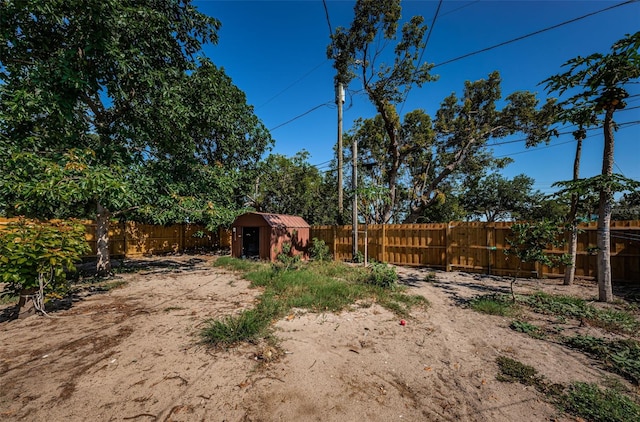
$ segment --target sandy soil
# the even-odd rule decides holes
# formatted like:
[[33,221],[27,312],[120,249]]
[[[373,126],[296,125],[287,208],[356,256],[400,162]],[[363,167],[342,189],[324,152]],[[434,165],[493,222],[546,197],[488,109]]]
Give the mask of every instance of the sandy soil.
[[[569,421],[531,387],[497,382],[495,358],[503,354],[533,366],[551,381],[567,383],[573,381],[601,382],[606,377],[614,377],[583,355],[556,344],[531,338],[508,329],[511,319],[480,314],[461,305],[465,300],[484,292],[509,289],[507,280],[460,273],[436,272],[437,283],[425,282],[428,269],[398,269],[403,282],[410,286],[410,292],[423,295],[432,303],[428,310],[414,312],[403,327],[396,316],[376,304],[337,314],[320,314],[297,311],[276,324],[276,335],[281,341],[279,351],[264,345],[245,345],[229,350],[215,351],[200,344],[198,334],[207,319],[233,314],[251,306],[260,293],[234,273],[211,267],[212,256],[157,257],[141,272],[119,275],[125,286],[105,292],[85,292],[69,309],[57,311],[48,318],[37,316],[0,323],[0,420],[7,421],[463,421]],[[594,297],[597,289],[587,282],[567,289],[557,281],[520,281],[519,293],[536,289]]]

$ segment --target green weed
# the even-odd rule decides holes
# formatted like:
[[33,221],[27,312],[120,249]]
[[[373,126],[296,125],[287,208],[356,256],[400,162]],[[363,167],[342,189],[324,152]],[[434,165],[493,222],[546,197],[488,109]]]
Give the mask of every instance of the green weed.
[[616,389],[602,389],[596,385],[578,382],[573,383],[566,387],[560,384],[550,384],[535,368],[507,357],[501,356],[496,359],[499,369],[496,379],[503,382],[518,382],[524,385],[533,386],[560,409],[577,417],[594,422],[624,422],[640,420],[640,406],[627,396]]
[[640,406],[625,395],[616,390],[610,389],[601,390],[597,385],[578,382],[571,385],[568,389],[568,393],[560,397],[559,406],[567,412],[593,422],[621,422],[640,421]]
[[593,326],[599,327],[611,332],[616,332],[628,334],[632,334],[637,333],[640,329],[640,322],[634,315],[627,311],[623,311],[612,309],[599,309],[593,306],[586,301],[575,297],[558,295],[557,296],[539,292],[533,295],[522,297],[521,302],[527,305],[535,312],[547,315],[555,315],[561,318],[572,318],[584,320]]
[[568,346],[582,351],[603,363],[608,369],[621,375],[630,380],[636,384],[640,384],[640,342],[631,339],[621,340],[609,340],[588,336],[577,336],[565,338],[564,341]]
[[524,321],[515,320],[510,324],[510,328],[515,331],[527,334],[534,338],[540,339],[545,338],[545,334],[541,328],[539,327]]
[[492,315],[507,316],[513,315],[517,310],[516,305],[511,301],[510,301],[506,295],[490,294],[489,295],[485,295],[474,298],[469,302],[469,306],[476,311],[479,312]]

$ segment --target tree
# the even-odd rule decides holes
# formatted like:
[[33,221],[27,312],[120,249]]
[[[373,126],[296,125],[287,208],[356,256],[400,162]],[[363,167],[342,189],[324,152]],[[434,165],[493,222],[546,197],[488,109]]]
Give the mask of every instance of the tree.
[[567,264],[567,255],[556,256],[548,254],[545,250],[550,246],[560,247],[563,243],[562,234],[562,230],[557,223],[549,220],[542,220],[534,223],[532,222],[514,223],[511,227],[512,236],[506,240],[510,247],[503,251],[507,257],[513,256],[518,260],[516,273],[511,282],[510,287],[513,300],[515,303],[514,285],[521,272],[523,263],[539,263],[551,267],[561,264]]
[[44,303],[45,292],[57,292],[66,285],[66,271],[75,272],[75,262],[80,261],[81,256],[89,250],[85,237],[85,229],[83,225],[73,222],[64,222],[50,223],[21,219],[17,222],[9,224],[0,234],[0,280],[6,284],[1,295],[20,296],[17,306],[19,317],[25,317],[37,311],[45,314]]
[[621,198],[615,203],[612,212],[612,218],[619,220],[640,220],[640,190],[637,189],[631,192],[623,194]]
[[286,214],[302,216],[309,224],[318,224],[334,222],[337,211],[335,204],[335,198],[333,194],[335,185],[331,184],[331,195],[327,190],[327,182],[318,169],[308,162],[308,152],[303,150],[290,158],[279,154],[270,154],[260,165],[259,171],[255,181],[255,191],[249,195],[248,205],[261,212]]
[[[386,186],[388,190],[389,200],[382,213],[379,222],[388,222],[392,217],[393,211],[398,202],[398,180],[403,157],[407,154],[406,147],[410,144],[402,139],[400,118],[395,105],[402,102],[413,85],[419,86],[436,78],[429,73],[433,65],[428,63],[420,63],[421,52],[425,47],[424,39],[426,28],[423,17],[414,15],[397,34],[401,11],[400,0],[375,1],[369,0],[358,0],[354,7],[354,18],[349,29],[338,27],[332,37],[332,42],[328,49],[327,55],[334,60],[334,66],[338,72],[337,82],[347,85],[358,74],[363,84],[364,89],[379,115],[381,126],[386,137],[386,143],[383,147],[386,151],[385,170]],[[385,46],[391,41],[398,39],[398,34],[400,39],[395,45],[393,62],[392,66],[379,62]]]
[[387,222],[391,219],[412,223],[423,219],[429,208],[446,201],[444,194],[451,185],[469,179],[479,179],[487,170],[504,167],[510,160],[494,158],[487,146],[490,140],[518,133],[525,133],[529,145],[549,139],[553,132],[547,128],[552,123],[555,110],[554,102],[549,101],[540,108],[534,94],[527,92],[516,92],[506,97],[506,105],[500,110],[497,105],[502,99],[499,72],[494,72],[486,79],[466,83],[462,98],[452,94],[443,101],[434,121],[420,109],[408,113],[391,138],[384,119],[379,113],[375,118],[357,121],[348,138],[358,142],[359,154],[363,156],[364,168],[360,170],[370,183],[384,186],[389,192],[390,201],[380,204],[378,223]]
[[[91,207],[97,220],[98,257],[97,268],[99,274],[109,273],[108,237],[109,218],[128,210],[152,211],[154,203],[172,204],[171,198],[187,212],[172,215],[185,221],[192,205],[191,216],[211,216],[204,209],[222,210],[215,214],[229,220],[228,203],[210,205],[203,198],[205,192],[242,179],[242,175],[229,178],[218,167],[232,169],[244,163],[255,163],[272,139],[247,105],[244,96],[223,72],[199,54],[204,43],[215,43],[220,22],[197,11],[189,0],[154,1],[78,0],[55,2],[0,0],[2,41],[0,47],[0,147],[3,168],[19,169],[26,164],[39,173],[20,172],[25,176],[22,181],[0,175],[0,202],[6,214],[26,214],[45,218],[51,214],[39,214],[43,209],[62,216],[75,216]],[[242,186],[225,186],[225,192],[242,190]],[[57,174],[57,181],[47,181],[49,171]],[[23,189],[11,193],[13,183],[19,183]],[[192,183],[198,175],[205,175],[204,181]],[[158,174],[156,170],[178,170],[166,174]],[[161,220],[168,221],[171,213],[164,213]],[[152,219],[153,211],[145,214]]]
[[493,173],[467,186],[468,190],[463,196],[463,207],[468,210],[468,215],[474,218],[482,217],[488,222],[517,220],[530,209],[540,202],[543,196],[541,192],[533,190],[534,179],[523,174],[515,176],[511,181],[497,173]]
[[603,121],[604,142],[603,161],[601,177],[593,180],[598,184],[599,192],[598,233],[597,241],[598,247],[598,272],[599,300],[609,302],[613,300],[610,255],[610,224],[614,192],[613,187],[618,181],[613,178],[615,111],[622,109],[626,106],[625,100],[629,95],[625,87],[631,81],[640,78],[640,31],[617,42],[612,46],[610,54],[596,53],[586,57],[577,57],[566,62],[562,67],[569,67],[566,72],[552,76],[544,81],[548,91],[556,91],[561,95],[568,93],[570,97],[560,102],[561,106],[579,111],[584,109],[593,114],[604,114]]

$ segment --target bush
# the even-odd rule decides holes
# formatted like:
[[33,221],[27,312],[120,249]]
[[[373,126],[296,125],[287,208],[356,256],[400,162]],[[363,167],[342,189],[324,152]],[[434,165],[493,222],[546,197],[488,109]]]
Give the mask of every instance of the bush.
[[373,263],[370,268],[370,272],[367,278],[367,282],[376,286],[389,289],[393,289],[397,285],[398,277],[395,267],[389,266],[383,263]]
[[326,242],[316,238],[312,238],[312,244],[309,251],[310,253],[310,257],[315,260],[323,262],[331,260],[331,256],[329,248],[326,244]]
[[33,297],[36,309],[44,312],[43,301],[45,292],[59,292],[66,284],[66,272],[75,272],[75,264],[89,248],[85,238],[85,230],[84,226],[75,222],[44,222],[22,219],[15,223],[9,224],[7,230],[0,233],[0,280],[6,284],[2,295],[14,296],[21,295],[19,306],[25,305],[25,296]]

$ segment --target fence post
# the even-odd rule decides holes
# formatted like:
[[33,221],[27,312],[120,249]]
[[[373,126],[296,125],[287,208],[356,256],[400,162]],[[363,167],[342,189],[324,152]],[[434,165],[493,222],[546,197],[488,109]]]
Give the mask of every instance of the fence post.
[[334,224],[332,227],[332,242],[333,248],[332,250],[334,258],[334,262],[338,260],[337,243],[337,225]]
[[448,222],[447,225],[445,233],[445,246],[446,244],[445,253],[445,271],[449,272],[450,270],[451,272],[451,261],[450,263],[451,255],[451,234],[452,222]]
[[385,256],[387,251],[387,225],[383,223],[382,224],[382,230],[381,228],[382,233],[380,233],[381,238],[380,241],[380,262],[387,262],[387,257]]

